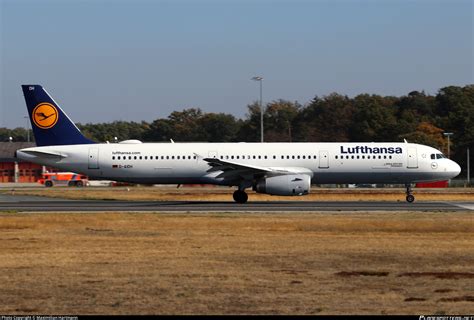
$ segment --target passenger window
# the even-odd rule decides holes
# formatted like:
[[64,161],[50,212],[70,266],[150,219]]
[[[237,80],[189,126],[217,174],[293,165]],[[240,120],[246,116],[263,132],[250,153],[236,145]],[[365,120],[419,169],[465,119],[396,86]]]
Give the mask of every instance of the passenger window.
[[358,154],[357,159],[360,159],[360,156]]
[[365,159],[365,155],[362,155],[362,159]]
[[259,154],[258,159],[261,159],[261,156]]
[[[338,159],[338,156],[336,154],[335,159]],[[304,155],[303,158],[304,160]]]
[[381,159],[381,155],[380,156],[379,154],[378,159]]
[[169,156],[166,156],[166,159],[169,160]]
[[276,159],[276,156],[274,154],[273,159]]
[[267,159],[267,156],[265,154],[264,159]]
[[349,159],[349,156],[347,154],[346,159]]
[[384,159],[387,159],[387,157],[388,156],[384,155]]
[[285,157],[288,159],[290,159],[290,156],[288,155]]
[[354,159],[354,155],[352,155],[351,158]]
[[232,154],[231,159],[234,159],[234,156]]
[[[304,159],[307,157],[304,155],[301,157]],[[337,155],[336,158],[337,160]]]

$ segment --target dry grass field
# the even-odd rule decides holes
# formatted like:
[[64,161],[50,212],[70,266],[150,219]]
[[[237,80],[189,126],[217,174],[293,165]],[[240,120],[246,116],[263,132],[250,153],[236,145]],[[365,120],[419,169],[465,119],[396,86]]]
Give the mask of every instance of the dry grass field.
[[295,213],[266,214],[262,213],[164,214],[140,213],[26,213],[0,213],[0,314],[294,314],[474,314],[474,217],[472,212],[440,213],[419,212]]
[[[130,187],[117,187],[113,188],[103,187],[73,188],[62,187],[46,188],[42,187],[34,188],[21,188],[14,190],[14,194],[55,197],[73,199],[106,200],[148,200],[171,201],[232,201],[232,194],[235,188],[217,187],[141,187],[134,186]],[[325,189],[321,188],[313,188],[309,195],[298,197],[284,197],[261,194],[249,191],[249,201],[297,201],[405,201],[405,190],[386,188],[382,189],[336,188]],[[474,201],[474,188],[449,188],[447,189],[414,189],[417,201]],[[11,190],[5,190],[1,192],[11,193]]]

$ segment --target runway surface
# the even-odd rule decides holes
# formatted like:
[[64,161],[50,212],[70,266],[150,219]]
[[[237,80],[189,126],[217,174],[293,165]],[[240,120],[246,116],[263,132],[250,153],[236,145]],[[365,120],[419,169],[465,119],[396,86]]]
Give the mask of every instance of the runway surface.
[[65,212],[84,211],[146,211],[169,212],[246,212],[275,212],[298,211],[304,212],[319,211],[457,211],[474,210],[474,202],[416,202],[412,203],[400,202],[325,202],[294,201],[250,202],[243,204],[237,204],[233,202],[181,201],[123,201],[91,200],[70,200],[23,196],[0,195],[0,211],[41,212],[61,211]]

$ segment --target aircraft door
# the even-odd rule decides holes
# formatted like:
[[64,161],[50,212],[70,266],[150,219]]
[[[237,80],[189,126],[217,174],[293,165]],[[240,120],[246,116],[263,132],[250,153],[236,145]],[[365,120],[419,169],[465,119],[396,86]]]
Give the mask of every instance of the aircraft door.
[[88,167],[90,169],[99,169],[98,157],[99,155],[98,148],[89,148]]
[[418,168],[418,164],[417,151],[416,147],[408,147],[408,153],[407,168]]
[[329,168],[329,156],[328,151],[320,151],[319,154],[319,168],[321,169],[325,169]]

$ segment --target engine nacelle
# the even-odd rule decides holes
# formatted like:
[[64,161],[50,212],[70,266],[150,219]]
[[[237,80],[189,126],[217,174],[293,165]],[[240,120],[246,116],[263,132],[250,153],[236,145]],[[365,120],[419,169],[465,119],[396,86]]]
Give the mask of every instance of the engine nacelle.
[[287,196],[295,196],[308,194],[310,190],[311,182],[311,178],[309,175],[301,174],[297,174],[293,175],[282,175],[269,177],[258,180],[256,184],[253,186],[253,190],[258,193],[262,193],[274,195]]

